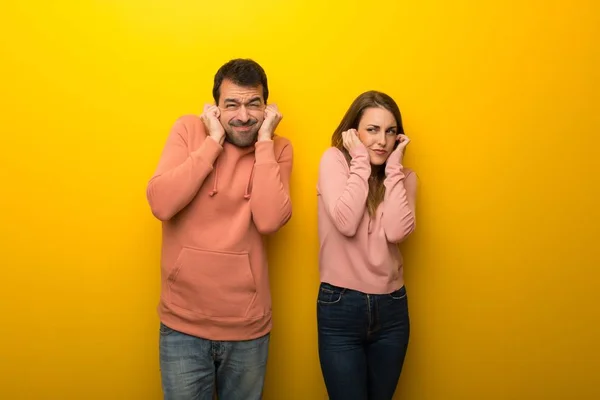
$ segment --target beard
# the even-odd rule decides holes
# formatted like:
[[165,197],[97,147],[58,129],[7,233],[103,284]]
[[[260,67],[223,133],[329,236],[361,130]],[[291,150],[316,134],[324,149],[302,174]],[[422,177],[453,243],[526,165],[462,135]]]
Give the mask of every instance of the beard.
[[[257,138],[259,129],[262,124],[256,119],[252,118],[247,121],[243,122],[239,120],[234,120],[230,122],[225,129],[226,137],[225,139],[229,142],[239,147],[248,147],[254,144]],[[240,132],[234,129],[240,127],[248,128],[248,130]]]

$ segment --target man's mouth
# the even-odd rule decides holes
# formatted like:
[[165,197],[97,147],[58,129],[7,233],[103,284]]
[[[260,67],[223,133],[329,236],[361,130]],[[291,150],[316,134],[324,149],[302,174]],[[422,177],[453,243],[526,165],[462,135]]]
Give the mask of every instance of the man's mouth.
[[251,121],[244,123],[238,121],[230,124],[234,130],[238,131],[239,132],[247,132],[251,130],[256,124],[258,122],[252,121]]

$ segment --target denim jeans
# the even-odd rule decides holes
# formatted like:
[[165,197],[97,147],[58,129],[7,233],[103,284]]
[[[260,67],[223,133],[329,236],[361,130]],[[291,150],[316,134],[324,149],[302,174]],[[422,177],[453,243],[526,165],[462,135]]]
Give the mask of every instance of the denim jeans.
[[172,329],[161,323],[159,348],[162,385],[165,400],[212,400],[216,384],[216,391],[219,400],[261,400],[267,361],[270,334],[249,341],[212,341],[188,335]]
[[408,345],[410,329],[406,289],[403,287],[393,293],[381,295],[373,295],[334,286],[323,282],[319,290],[317,306],[318,343],[321,368],[330,400],[392,400],[401,372]]

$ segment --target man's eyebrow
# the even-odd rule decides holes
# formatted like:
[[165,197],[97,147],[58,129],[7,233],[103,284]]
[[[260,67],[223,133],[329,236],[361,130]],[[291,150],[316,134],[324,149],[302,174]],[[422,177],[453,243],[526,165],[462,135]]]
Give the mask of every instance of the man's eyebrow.
[[260,102],[261,101],[261,97],[260,96],[256,96],[254,97],[248,101],[248,103],[252,103],[258,101]]
[[[226,103],[231,103],[240,104],[240,101],[237,99],[231,98],[227,98],[223,100]],[[259,101],[258,102],[262,101],[260,96],[256,96],[252,98],[245,104],[247,104]]]

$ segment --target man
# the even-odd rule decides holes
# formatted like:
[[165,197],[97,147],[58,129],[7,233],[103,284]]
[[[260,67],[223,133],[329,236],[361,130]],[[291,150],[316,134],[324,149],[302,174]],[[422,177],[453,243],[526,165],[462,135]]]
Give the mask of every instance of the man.
[[259,400],[262,395],[271,326],[271,304],[266,255],[262,236],[276,232],[290,219],[292,211],[289,190],[293,151],[290,141],[273,134],[282,117],[275,105],[267,105],[268,89],[266,74],[260,65],[249,59],[234,59],[222,66],[214,77],[213,95],[215,104],[205,106],[202,116],[184,116],[177,120],[170,133],[156,171],[147,188],[147,196],[153,214],[162,221],[161,294],[158,310],[160,318],[160,363],[164,395],[166,400],[212,399],[214,384],[220,400]]

